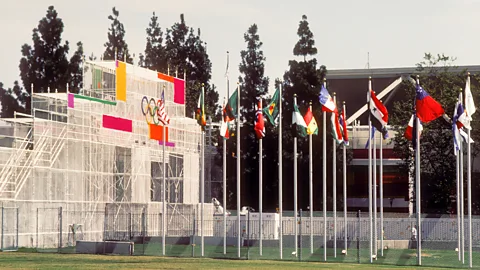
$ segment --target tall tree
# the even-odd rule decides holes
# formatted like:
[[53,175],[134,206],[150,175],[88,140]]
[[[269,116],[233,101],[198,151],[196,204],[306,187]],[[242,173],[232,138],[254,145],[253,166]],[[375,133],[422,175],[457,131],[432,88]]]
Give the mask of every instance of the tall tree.
[[166,42],[165,46],[167,53],[167,63],[171,71],[177,70],[181,75],[186,69],[190,70],[190,66],[187,64],[188,58],[187,38],[189,33],[190,28],[185,24],[184,14],[180,14],[180,21],[173,24],[171,28],[167,29],[166,36]]
[[84,54],[83,46],[82,42],[78,42],[77,45],[77,49],[73,55],[70,59],[69,68],[68,72],[70,80],[69,85],[69,91],[75,93],[79,93],[80,89],[84,86],[82,85],[83,81],[83,75],[82,70]]
[[31,84],[34,83],[34,92],[46,92],[48,87],[61,91],[65,91],[66,84],[72,82],[71,72],[77,68],[75,61],[69,63],[67,56],[69,49],[69,44],[67,40],[62,44],[62,35],[64,27],[62,19],[58,17],[58,14],[52,5],[47,10],[46,16],[40,20],[37,28],[33,29],[33,46],[26,44],[23,45],[21,50],[22,54],[19,67],[21,72],[20,76],[25,87],[28,93],[31,94]]
[[315,48],[315,42],[313,38],[313,34],[310,29],[309,26],[306,15],[303,15],[301,20],[299,24],[299,27],[297,31],[297,34],[300,38],[296,44],[293,50],[294,55],[297,56],[302,56],[304,57],[304,61],[306,61],[306,57],[309,55],[316,55],[317,53],[317,48]]
[[125,40],[125,31],[123,23],[120,22],[118,18],[119,16],[119,11],[113,6],[112,11],[113,16],[109,14],[108,18],[111,22],[110,28],[108,30],[108,41],[104,44],[105,48],[105,51],[103,55],[103,60],[113,60],[115,59],[123,61],[125,58],[127,63],[133,63],[133,61],[128,50],[128,46]]
[[14,116],[14,111],[18,112],[25,113],[26,109],[26,106],[30,104],[29,99],[29,95],[20,85],[18,81],[14,81],[14,88],[9,88],[8,90],[3,88],[3,84],[0,82],[0,102],[1,108],[0,117],[5,118],[10,118]]
[[[449,212],[453,204],[451,195],[455,193],[455,178],[456,172],[451,123],[440,118],[423,126],[421,137],[421,167],[422,189],[430,191],[422,194],[422,212],[429,213],[439,213],[443,214],[455,212],[455,207]],[[443,55],[434,55],[426,53],[423,61],[417,64],[421,85],[430,95],[442,105],[447,115],[452,119],[455,104],[460,90],[465,87],[466,71],[460,73],[452,72],[453,64],[453,58]],[[395,127],[396,134],[393,140],[395,153],[403,159],[403,168],[406,172],[413,168],[413,154],[411,150],[411,142],[407,141],[403,136],[407,124],[413,112],[412,108],[415,101],[415,86],[409,82],[404,82],[397,91],[403,94],[404,100],[394,102],[389,122]],[[472,140],[477,141],[480,137],[479,129],[480,125],[479,121],[472,121]],[[477,103],[478,101],[478,87],[473,81],[478,81],[478,74],[472,78],[472,92]],[[472,144],[472,154],[477,155],[480,149],[478,144]],[[477,191],[479,183],[472,176],[472,183]],[[475,212],[480,210],[477,205]]]
[[160,27],[158,21],[158,15],[157,17],[154,11],[150,21],[149,26],[146,30],[147,36],[147,42],[145,51],[144,62],[144,67],[165,73],[167,72],[166,52],[163,40],[163,32]]

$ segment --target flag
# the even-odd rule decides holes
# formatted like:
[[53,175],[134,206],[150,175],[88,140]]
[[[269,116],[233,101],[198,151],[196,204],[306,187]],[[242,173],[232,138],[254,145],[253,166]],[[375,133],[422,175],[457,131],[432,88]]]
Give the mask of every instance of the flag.
[[310,107],[309,107],[305,115],[304,114],[304,118],[307,128],[306,132],[309,135],[313,134],[318,135],[318,128],[317,123],[313,115],[313,113]]
[[373,127],[372,125],[371,130],[369,135],[371,135],[367,137],[367,141],[365,147],[365,149],[368,149],[369,145],[371,139],[373,139],[375,133],[375,129],[376,130],[374,126]]
[[277,89],[274,94],[268,106],[263,109],[263,112],[266,116],[269,122],[273,125],[275,125],[275,120],[277,117],[279,113],[279,109],[278,105],[280,101],[280,98],[279,89]]
[[470,121],[468,118],[467,114],[462,105],[460,101],[458,101],[455,110],[456,108],[456,116],[454,113],[454,118],[453,122],[458,126],[458,129],[460,129],[464,127],[471,130]]
[[465,92],[465,109],[468,120],[472,121],[472,116],[476,111],[476,110],[473,98],[470,87],[470,78],[468,78],[466,83]]
[[340,116],[339,120],[340,126],[341,124],[343,138],[344,144],[348,146],[349,145],[348,136],[347,126],[346,119],[345,110],[342,110],[342,114]]
[[435,100],[418,84],[416,87],[416,109],[417,117],[420,119],[422,123],[427,123],[443,115],[444,114],[444,110],[440,104]]
[[167,125],[170,123],[170,119],[166,112],[165,108],[165,104],[164,91],[162,91],[161,99],[157,102],[157,106],[158,108],[157,113],[158,119],[164,124],[162,125]]
[[200,94],[197,106],[196,114],[196,118],[198,123],[202,128],[203,129],[206,125],[206,120],[204,104],[204,89],[202,88],[201,94]]
[[[415,131],[414,125],[415,117],[416,116],[412,115],[409,121],[406,129],[404,133],[404,137],[409,140],[414,141],[415,136],[414,135],[414,129]],[[420,134],[422,133],[423,127],[420,122]]]
[[336,107],[336,106],[332,98],[329,94],[327,89],[322,85],[319,97],[319,101],[322,105],[322,111],[333,112],[338,109]]
[[459,110],[459,108],[461,105],[460,100],[457,100],[454,110],[452,122],[452,127],[454,146],[454,154],[457,155],[457,153],[460,149],[461,142],[460,139],[460,134],[459,130],[463,127],[460,125],[461,126],[458,125],[459,111],[461,110],[463,114],[463,108]]
[[338,111],[334,111],[336,112],[332,112],[331,117],[332,131],[332,135],[333,137],[336,141],[339,144],[343,142],[342,132],[341,130],[341,126],[339,122],[339,118]]
[[264,119],[262,111],[261,101],[259,101],[257,107],[256,115],[255,117],[254,128],[257,139],[262,139],[264,136],[265,138],[265,130]]
[[307,135],[307,126],[302,116],[301,115],[299,110],[297,104],[294,104],[294,111],[292,114],[292,125],[295,125],[296,127],[296,132],[294,136],[296,137],[297,134],[303,137],[306,137]]
[[236,119],[237,115],[238,94],[238,87],[229,98],[228,102],[225,108],[227,116],[228,116],[230,120]]
[[370,116],[370,120],[372,124],[376,129],[382,133],[384,139],[388,137],[388,132],[386,128],[387,123],[388,119],[388,112],[385,106],[378,99],[375,94],[371,89],[367,95],[367,101],[369,106]]
[[222,122],[220,130],[220,135],[225,139],[229,139],[229,124],[230,120],[226,113],[226,109],[225,100],[224,101],[222,113]]

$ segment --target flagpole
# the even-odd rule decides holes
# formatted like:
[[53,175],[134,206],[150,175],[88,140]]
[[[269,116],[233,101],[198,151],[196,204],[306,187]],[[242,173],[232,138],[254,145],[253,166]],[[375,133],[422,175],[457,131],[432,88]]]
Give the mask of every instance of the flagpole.
[[[464,140],[460,139],[459,148],[460,156],[459,160],[460,164],[459,163],[460,169],[459,177],[460,189],[461,200],[460,209],[461,233],[461,250],[460,248],[461,255],[461,259],[463,265],[465,262],[465,226],[464,219],[465,221],[464,214],[464,204],[465,200],[464,193],[464,169],[463,171],[464,164],[464,160],[463,153],[464,155],[463,146],[463,141]],[[460,101],[461,102],[463,98],[461,92],[459,97]]]
[[457,242],[458,242],[457,246],[458,250],[458,260],[461,261],[461,210],[461,206],[460,185],[460,180],[459,182],[460,176],[460,151],[455,148],[454,150],[456,153],[456,178],[457,198]]
[[[312,138],[312,134],[309,134],[309,196],[310,216],[310,252],[312,255],[314,251],[313,249],[314,245],[313,244],[313,161],[312,152],[313,145]],[[309,107],[313,115],[312,106],[312,102],[310,101]]]
[[[372,259],[373,251],[373,240],[372,235],[373,231],[372,214],[372,143],[370,142],[368,148],[368,174],[369,206],[369,219],[370,231],[369,235],[370,259],[370,263],[374,262],[373,261]],[[369,81],[368,98],[368,107],[370,107],[370,103],[371,95],[370,91],[372,88],[371,77],[369,77]],[[371,132],[372,126],[370,116],[370,111],[369,114],[369,118],[368,139],[370,140],[371,138]]]
[[[294,229],[295,237],[294,243],[295,245],[295,254],[296,258],[298,256],[297,251],[298,253],[298,226],[297,221],[298,215],[297,211],[298,207],[297,194],[297,138],[296,131],[293,131],[295,135],[294,138],[294,188],[293,193],[294,191],[294,211],[295,231]],[[294,104],[296,105],[297,103],[296,98],[296,94],[294,94]]]
[[[263,183],[263,163],[262,142],[262,138],[260,138],[259,141],[259,240],[260,256],[262,256],[263,250],[263,242],[262,244],[263,238],[263,193],[262,189]],[[259,103],[260,107],[260,111],[262,107],[262,100],[261,97]],[[263,116],[263,112],[261,116],[262,118]]]
[[[227,224],[226,226],[227,220],[226,221],[227,212],[227,194],[226,196],[227,190],[227,170],[226,149],[226,138],[224,138],[223,141],[223,209],[223,224],[224,250],[224,254],[226,254],[227,250]],[[229,53],[227,50],[227,68],[226,72],[227,94],[226,99],[230,98],[229,97],[229,76],[228,72],[229,62]],[[226,134],[222,134],[223,137]]]
[[[337,233],[337,225],[336,220],[337,222],[336,215],[337,215],[336,208],[336,202],[337,204],[336,197],[336,142],[336,138],[333,138],[332,143],[333,141],[333,146],[332,151],[333,155],[332,159],[332,163],[333,191],[333,222],[334,224],[333,229],[334,229],[333,236],[334,234],[333,241],[334,257],[335,259],[337,254],[336,249],[337,245],[336,241]],[[336,94],[334,91],[333,95],[333,99],[336,107]],[[337,119],[334,120],[337,121]]]
[[[162,189],[162,221],[162,255],[165,255],[166,248],[166,244],[165,240],[166,236],[166,204],[166,162],[165,143],[166,139],[165,132],[166,134],[165,127],[165,123],[162,128],[163,136],[162,157],[163,161],[162,162],[162,180],[163,184]],[[165,85],[163,85],[163,91],[165,91]]]
[[[343,194],[344,200],[343,198],[344,203],[343,207],[344,215],[344,244],[345,254],[347,254],[347,186],[346,155],[346,145],[344,140],[343,149]],[[346,119],[346,108],[345,101],[343,101],[343,113],[344,117],[343,121],[345,121],[345,126],[347,126]],[[344,134],[348,133],[345,129]]]
[[[201,158],[202,162],[201,173],[201,244],[202,248],[201,249],[201,255],[203,258],[204,254],[204,217],[205,211],[204,207],[205,187],[205,132],[203,128],[202,127],[201,134],[202,136],[201,141],[202,139],[201,146]],[[203,98],[202,103],[202,114],[203,114],[204,100],[204,85],[202,82],[202,92],[201,94]],[[165,145],[165,140],[164,142],[164,147]],[[201,116],[203,119],[203,115]]]
[[377,258],[378,247],[377,234],[377,181],[377,168],[376,147],[376,135],[374,130],[373,132],[371,141],[373,150],[373,168],[372,175],[373,181],[372,179],[373,185],[373,222],[374,228],[373,232],[374,242],[374,251],[375,261]]
[[237,95],[238,99],[237,110],[237,135],[236,133],[237,139],[237,182],[237,255],[239,259],[241,256],[241,219],[240,215],[241,207],[241,199],[240,195],[241,189],[241,178],[240,180],[241,175],[240,160],[241,160],[240,145],[240,102],[241,104],[240,95],[240,86],[238,82],[237,85]]
[[380,137],[380,153],[379,151],[380,157],[379,156],[380,161],[380,165],[379,169],[380,169],[379,174],[380,180],[379,178],[380,184],[380,228],[381,236],[380,243],[381,255],[383,258],[384,254],[384,230],[383,209],[383,139],[384,138]]
[[[422,237],[421,228],[421,191],[420,168],[420,131],[419,133],[420,127],[420,121],[418,117],[416,117],[416,148],[415,155],[416,171],[416,207],[417,229],[417,263],[420,267],[421,263],[421,241]],[[417,75],[416,81],[419,86],[419,76]]]
[[[467,136],[468,134],[467,143],[467,184],[468,214],[468,224],[469,232],[468,237],[469,237],[468,241],[469,245],[469,267],[471,268],[473,267],[472,256],[472,243],[473,245],[472,238],[472,197],[471,192],[472,188],[471,179],[471,151],[470,136],[471,130],[467,128]],[[467,74],[467,80],[469,86],[470,84],[470,73]]]
[[278,166],[279,195],[279,245],[280,259],[283,259],[283,203],[283,190],[282,171],[283,167],[282,162],[283,158],[282,153],[282,135],[283,137],[282,130],[282,83],[280,83],[279,88],[279,122],[278,145],[278,157],[279,161]]
[[[327,157],[326,156],[326,113],[327,112],[323,111],[323,145],[323,157],[322,161],[323,165],[323,220],[324,222],[323,226],[324,232],[323,237],[324,243],[323,247],[324,251],[324,261],[327,261],[327,206],[327,188],[326,161]],[[325,77],[323,82],[325,89],[326,87],[326,80]]]

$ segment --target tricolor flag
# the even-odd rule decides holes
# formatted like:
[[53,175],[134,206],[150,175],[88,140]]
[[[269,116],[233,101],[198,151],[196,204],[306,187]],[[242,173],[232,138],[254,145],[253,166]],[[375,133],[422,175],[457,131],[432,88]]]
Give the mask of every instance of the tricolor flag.
[[297,105],[298,104],[294,104],[294,110],[292,114],[292,125],[296,126],[296,132],[294,136],[296,137],[297,134],[303,137],[306,137],[307,135],[307,126],[305,122],[303,117],[302,117]]
[[375,94],[371,89],[367,95],[367,100],[370,113],[370,120],[372,124],[376,129],[382,133],[384,139],[388,137],[388,132],[386,128],[386,127],[388,120],[388,112],[385,106],[378,99]]
[[341,126],[339,122],[339,118],[338,111],[334,111],[336,112],[332,112],[331,117],[332,131],[332,135],[338,144],[342,143],[343,141]]
[[468,120],[472,121],[472,116],[476,111],[476,110],[473,98],[470,87],[470,78],[468,78],[466,83],[465,92],[465,109]]
[[238,94],[238,87],[232,94],[229,98],[228,102],[225,108],[226,113],[230,120],[236,119],[237,115]]
[[305,115],[304,114],[304,118],[307,128],[307,130],[306,131],[308,135],[312,135],[313,134],[318,135],[318,128],[317,123],[313,115],[313,113],[310,107],[309,107]]
[[229,125],[230,119],[227,115],[226,113],[226,109],[225,100],[224,101],[222,113],[222,122],[220,130],[220,135],[225,139],[229,139]]
[[256,115],[255,117],[254,128],[257,139],[262,139],[264,136],[265,138],[265,130],[264,119],[262,111],[261,101],[259,101],[257,107]]
[[[404,137],[409,140],[414,141],[414,130],[415,130],[414,126],[414,122],[415,118],[414,115],[412,115],[409,121],[406,129],[404,133]],[[421,123],[420,124],[420,131],[419,133],[421,134],[423,127]]]
[[263,109],[263,113],[265,114],[269,122],[273,125],[275,125],[275,120],[277,117],[279,113],[279,109],[278,104],[279,106],[280,98],[279,89],[277,89],[274,94],[268,106]]
[[206,125],[206,119],[204,101],[204,90],[202,86],[202,90],[200,94],[197,106],[196,114],[196,118],[198,123],[202,128],[203,129]]
[[443,115],[444,114],[444,110],[440,104],[435,100],[418,84],[416,87],[416,110],[417,116],[421,121],[423,123],[427,123]]
[[165,108],[165,104],[164,91],[162,91],[161,100],[160,99],[157,103],[158,109],[157,113],[158,119],[164,124],[162,125],[167,125],[170,123],[170,119],[166,112]]
[[[345,110],[342,110],[342,112],[339,119],[340,126],[341,124],[343,138],[344,144],[348,146],[349,145],[348,136],[347,126],[346,119]],[[344,107],[345,109],[345,104]]]
[[322,85],[319,97],[319,101],[322,105],[322,111],[333,112],[337,110],[336,106],[332,98],[329,94],[327,89]]

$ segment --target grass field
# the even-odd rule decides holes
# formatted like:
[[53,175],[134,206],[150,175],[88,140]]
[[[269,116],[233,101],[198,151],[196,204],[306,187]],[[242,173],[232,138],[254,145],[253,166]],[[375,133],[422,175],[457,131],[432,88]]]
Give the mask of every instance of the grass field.
[[[143,256],[117,256],[95,255],[67,254],[51,254],[33,253],[5,252],[0,254],[0,269],[299,269],[311,269],[315,268],[326,269],[415,269],[414,267],[402,266],[390,266],[374,264],[323,263],[317,262],[300,262],[257,260],[234,260],[199,258],[182,258]],[[421,267],[421,269],[438,269],[438,267],[433,268]]]

